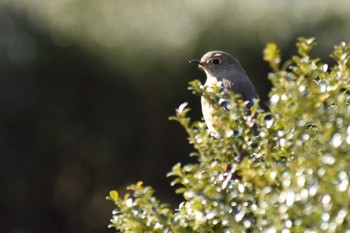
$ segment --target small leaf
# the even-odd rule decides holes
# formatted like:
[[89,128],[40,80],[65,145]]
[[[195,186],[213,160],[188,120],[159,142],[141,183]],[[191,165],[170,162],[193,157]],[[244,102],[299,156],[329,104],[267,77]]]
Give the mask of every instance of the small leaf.
[[274,69],[276,72],[278,69],[279,63],[281,62],[281,58],[280,51],[278,47],[275,43],[268,43],[263,51],[263,59],[269,63],[272,69]]
[[119,198],[119,195],[117,191],[113,190],[111,192],[110,190],[109,196],[110,200],[115,201],[113,202],[117,202]]
[[177,110],[177,111],[179,114],[183,113],[184,109],[186,109],[186,108],[188,104],[189,103],[185,102],[181,104]]
[[143,182],[142,181],[138,181],[136,185],[136,189],[142,189],[143,187]]
[[310,51],[317,45],[316,38],[314,37],[308,38],[300,37],[299,39],[298,37],[298,42],[296,43],[298,50],[299,54],[303,56],[303,57],[307,57]]

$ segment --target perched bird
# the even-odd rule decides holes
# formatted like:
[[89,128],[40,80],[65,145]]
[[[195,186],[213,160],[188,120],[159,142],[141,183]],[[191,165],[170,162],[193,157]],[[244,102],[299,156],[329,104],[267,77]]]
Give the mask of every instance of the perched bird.
[[[190,60],[189,62],[194,64],[198,64],[199,68],[203,70],[206,74],[207,78],[205,84],[205,88],[211,88],[215,85],[220,85],[226,89],[224,90],[235,92],[233,93],[239,94],[241,98],[245,101],[250,101],[252,104],[258,97],[256,90],[239,61],[228,53],[221,51],[210,51],[203,56],[200,60]],[[210,132],[215,136],[219,136],[215,128],[215,124],[212,112],[215,110],[212,104],[202,95],[201,101],[202,109],[203,116]],[[228,109],[224,107],[225,110],[228,111]]]

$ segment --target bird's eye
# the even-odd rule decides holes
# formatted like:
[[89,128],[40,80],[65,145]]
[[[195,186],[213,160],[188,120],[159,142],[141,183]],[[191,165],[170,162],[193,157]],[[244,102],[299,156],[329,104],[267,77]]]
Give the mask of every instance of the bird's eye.
[[219,65],[221,62],[221,60],[217,58],[215,58],[210,62],[215,65]]

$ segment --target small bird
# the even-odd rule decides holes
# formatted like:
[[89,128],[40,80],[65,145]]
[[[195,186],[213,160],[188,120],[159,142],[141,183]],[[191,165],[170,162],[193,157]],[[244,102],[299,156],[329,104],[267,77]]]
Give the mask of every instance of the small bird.
[[[200,60],[190,60],[189,62],[194,64],[198,64],[199,68],[203,70],[206,74],[207,78],[204,87],[207,88],[211,88],[215,85],[222,85],[227,91],[231,91],[239,95],[245,101],[249,101],[251,104],[258,99],[258,95],[254,86],[248,77],[245,71],[238,60],[230,54],[223,51],[210,51],[205,54]],[[202,95],[201,101],[202,111],[204,119],[207,125],[209,130],[214,136],[218,137],[218,133],[215,129],[215,124],[212,113],[215,109],[206,98]],[[228,109],[224,107],[225,111],[228,111]]]

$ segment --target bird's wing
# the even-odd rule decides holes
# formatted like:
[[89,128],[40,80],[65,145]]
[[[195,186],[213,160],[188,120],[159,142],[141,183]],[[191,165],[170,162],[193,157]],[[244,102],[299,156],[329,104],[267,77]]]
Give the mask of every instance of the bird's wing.
[[237,79],[234,81],[232,81],[228,79],[223,79],[223,85],[226,89],[234,92],[235,93],[240,95],[243,100],[247,100],[252,101],[253,99],[257,99],[258,97],[256,90],[254,86],[247,76],[239,79]]
[[[247,76],[240,79],[239,79],[234,82],[228,79],[223,79],[223,86],[228,90],[240,95],[241,97],[244,101],[249,101],[250,103],[246,106],[249,107],[258,99],[258,95],[254,86]],[[230,102],[228,98],[224,99],[220,99],[219,104],[223,107],[225,111],[229,111],[229,107]]]

